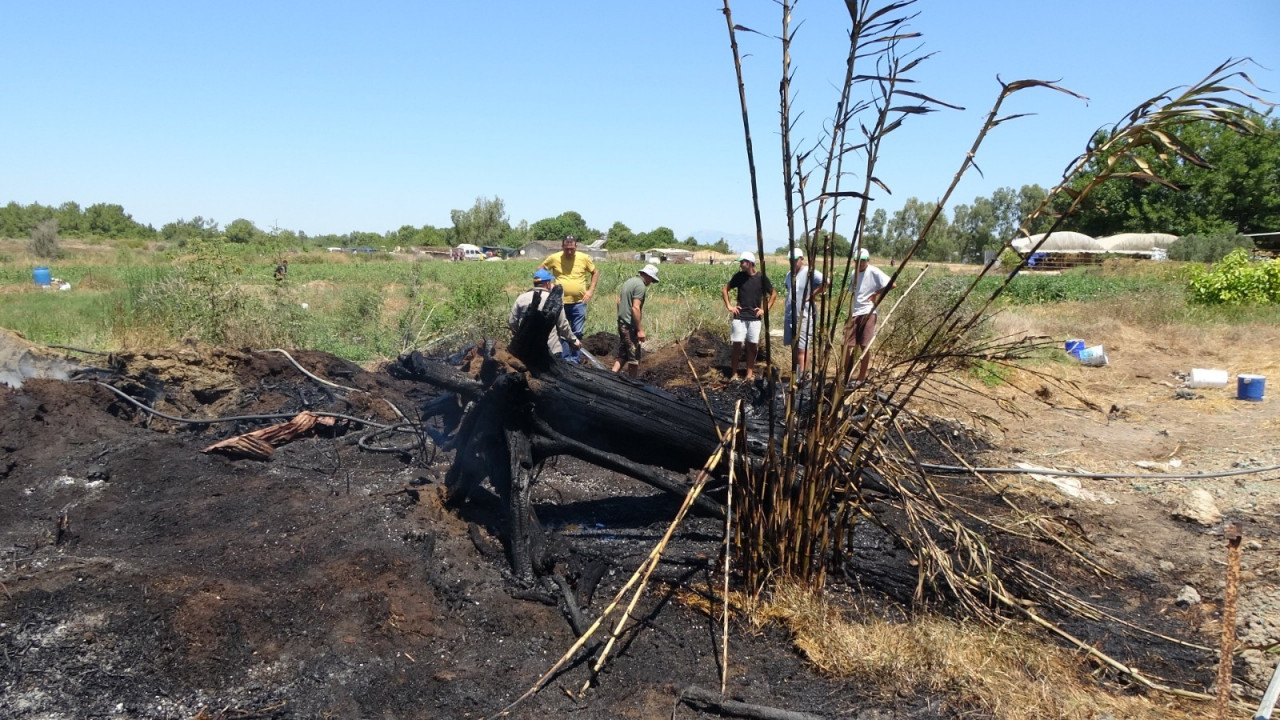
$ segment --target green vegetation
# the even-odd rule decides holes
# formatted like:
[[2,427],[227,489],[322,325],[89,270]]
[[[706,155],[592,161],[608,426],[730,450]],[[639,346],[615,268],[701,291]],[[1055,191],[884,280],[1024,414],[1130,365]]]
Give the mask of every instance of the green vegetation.
[[[1083,175],[1073,180],[1072,187],[1080,190],[1107,168],[1130,173],[1140,182],[1108,182],[1098,187],[1081,209],[1064,223],[1064,228],[1098,236],[1127,232],[1167,232],[1179,235],[1230,235],[1280,230],[1280,119],[1251,112],[1245,116],[1256,132],[1244,133],[1208,120],[1187,121],[1171,128],[1158,145],[1155,141],[1140,147],[1117,149],[1117,158],[1105,153],[1095,156]],[[1190,148],[1203,161],[1203,165],[1185,160],[1170,148]],[[1093,146],[1102,146],[1111,136],[1103,130],[1095,137]],[[1056,209],[1062,210],[1069,199],[1062,198]]]
[[[272,255],[210,236],[158,254],[120,248],[92,264],[79,256],[54,267],[54,274],[73,283],[72,292],[42,291],[32,284],[32,261],[0,264],[0,326],[19,331],[35,341],[99,349],[167,345],[186,337],[243,347],[303,347],[328,351],[357,362],[392,357],[409,347],[446,352],[486,337],[506,338],[506,317],[515,296],[527,288],[537,260],[513,260],[500,263],[454,263],[430,260],[405,261],[390,255],[349,256],[315,251],[291,254],[289,279],[278,285],[271,279]],[[1243,264],[1231,259],[1209,271],[1183,263],[1120,262],[1053,275],[1024,272],[1013,279],[998,301],[999,306],[1124,303],[1139,322],[1243,323],[1280,320],[1273,306],[1205,304],[1195,288],[1236,287],[1215,278],[1260,270],[1277,288],[1280,262]],[[728,327],[718,293],[735,268],[727,265],[663,265],[661,284],[653,286],[647,306],[650,335],[659,346],[701,330],[724,336]],[[973,276],[934,269],[890,318],[897,327],[927,327],[973,282]],[[586,334],[613,333],[617,290],[641,267],[639,262],[601,261],[601,281],[587,321]],[[925,338],[907,333],[882,333],[883,348],[893,356],[909,356]],[[966,303],[975,305],[995,290],[1001,278],[983,278]],[[910,283],[907,277],[885,303],[891,308]],[[783,302],[776,305],[770,325],[781,328]],[[782,266],[768,266],[776,283]]]
[[1180,238],[1171,244],[1168,250],[1169,259],[1175,260],[1208,263],[1217,262],[1236,249],[1254,250],[1255,244],[1250,238],[1240,235],[1189,235]]
[[166,247],[184,248],[194,241],[217,239],[252,251],[276,253],[322,248],[365,248],[377,251],[423,247],[451,247],[462,243],[518,249],[533,241],[557,242],[568,234],[588,243],[607,236],[611,250],[675,247],[731,252],[725,240],[701,246],[693,236],[679,241],[671,229],[661,226],[649,232],[635,233],[622,222],[615,222],[607,233],[590,227],[579,213],[571,210],[530,224],[524,220],[512,226],[502,198],[479,197],[470,209],[455,209],[450,212],[451,228],[406,225],[381,233],[363,231],[312,236],[304,232],[278,228],[265,231],[242,217],[221,228],[217,221],[200,216],[165,223],[159,231],[135,221],[119,204],[97,204],[85,209],[70,201],[57,207],[11,202],[0,208],[0,239],[28,237],[41,223],[56,222],[63,236],[96,244],[110,242],[117,247],[144,249],[150,244],[164,243]]
[[1222,261],[1207,269],[1197,266],[1191,270],[1189,280],[1190,297],[1194,302],[1206,305],[1226,305],[1230,306],[1280,304],[1280,258],[1264,262],[1254,262],[1250,260],[1249,252],[1243,249],[1237,249],[1228,254]]

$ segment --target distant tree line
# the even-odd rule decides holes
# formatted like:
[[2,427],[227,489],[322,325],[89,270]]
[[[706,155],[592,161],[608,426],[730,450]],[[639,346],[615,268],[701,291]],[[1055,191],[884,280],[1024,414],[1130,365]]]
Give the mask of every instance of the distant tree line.
[[[1194,122],[1177,127],[1171,139],[1194,149],[1210,166],[1204,167],[1181,161],[1166,161],[1152,148],[1138,148],[1141,162],[1174,187],[1154,181],[1112,181],[1097,188],[1085,204],[1065,220],[1060,229],[1101,237],[1122,233],[1167,233],[1187,237],[1170,252],[1174,259],[1217,259],[1233,248],[1253,246],[1243,234],[1280,231],[1280,119],[1254,114],[1261,131],[1255,134],[1240,134],[1216,123]],[[978,197],[939,216],[917,257],[927,261],[978,262],[987,250],[998,251],[1048,195],[1044,188],[1035,184],[997,189],[990,197]],[[868,219],[862,241],[871,252],[892,258],[902,257],[918,236],[935,205],[912,196],[893,214],[877,208]],[[1048,212],[1028,224],[1029,234],[1043,233],[1070,203],[1069,193],[1058,196]],[[1101,158],[1070,185],[1076,191],[1096,176],[1106,159]],[[849,241],[837,232],[828,237],[838,256],[848,253]],[[1139,162],[1128,160],[1139,171]]]
[[[1260,133],[1241,134],[1215,123],[1193,122],[1178,126],[1167,141],[1191,147],[1209,166],[1165,159],[1152,147],[1141,147],[1119,162],[1131,164],[1138,181],[1114,181],[1100,186],[1062,228],[1100,237],[1125,232],[1159,232],[1198,238],[1184,252],[1188,257],[1213,256],[1222,248],[1248,246],[1238,235],[1280,230],[1280,119],[1254,114]],[[570,211],[531,223],[511,224],[502,199],[479,197],[471,208],[451,210],[451,227],[402,225],[398,230],[309,236],[304,232],[276,228],[265,230],[242,218],[223,226],[200,216],[168,222],[159,229],[137,222],[118,204],[99,203],[83,208],[73,201],[54,206],[10,202],[0,209],[0,237],[34,239],[38,227],[42,248],[55,247],[57,238],[162,240],[180,245],[195,239],[218,239],[237,244],[261,243],[279,246],[397,247],[450,247],[461,243],[517,249],[532,241],[555,241],[572,234],[587,244],[606,237],[608,250],[686,247],[731,252],[725,239],[702,246],[692,236],[679,241],[665,225],[640,233],[617,221],[604,231],[589,227],[579,213]],[[1015,189],[1006,187],[940,214],[917,257],[929,261],[978,262],[988,250],[999,251],[1047,195],[1046,189],[1034,184]],[[863,245],[878,255],[901,258],[918,236],[934,204],[911,197],[894,213],[875,209],[863,229]],[[1062,213],[1071,199],[1065,193],[1056,199],[1050,213],[1038,218],[1027,228],[1032,235],[1046,230],[1052,221],[1051,213]],[[850,240],[837,231],[818,238],[841,256],[848,252]],[[1095,176],[1107,159],[1102,157],[1071,184],[1077,190]],[[1142,181],[1144,167],[1167,182]]]
[[558,241],[571,234],[587,244],[606,237],[609,250],[682,247],[731,252],[724,238],[710,245],[700,245],[693,236],[678,242],[672,229],[661,226],[651,231],[636,233],[621,222],[615,222],[606,233],[589,227],[579,213],[570,211],[529,224],[523,220],[512,226],[502,199],[478,197],[472,208],[451,210],[452,227],[405,225],[384,234],[356,231],[344,234],[309,235],[302,231],[275,228],[265,231],[246,219],[236,219],[224,227],[214,220],[200,216],[168,222],[159,229],[137,222],[120,205],[103,203],[84,208],[72,201],[55,207],[33,203],[27,206],[12,201],[0,209],[0,238],[42,237],[42,248],[59,238],[156,240],[182,245],[195,240],[217,239],[236,244],[268,244],[280,247],[316,246],[321,247],[451,247],[462,243],[518,249],[531,241]]

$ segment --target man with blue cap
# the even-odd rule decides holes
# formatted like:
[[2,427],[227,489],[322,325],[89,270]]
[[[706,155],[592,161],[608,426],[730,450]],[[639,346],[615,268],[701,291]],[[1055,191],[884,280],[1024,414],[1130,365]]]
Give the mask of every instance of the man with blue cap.
[[[509,329],[514,333],[520,325],[525,315],[537,299],[537,307],[544,307],[556,279],[551,272],[540,267],[533,275],[533,288],[517,297],[509,315],[508,322]],[[552,356],[561,356],[563,351],[561,340],[575,351],[581,349],[581,342],[574,333],[572,327],[561,309],[554,331],[550,332],[547,339],[548,349]]]

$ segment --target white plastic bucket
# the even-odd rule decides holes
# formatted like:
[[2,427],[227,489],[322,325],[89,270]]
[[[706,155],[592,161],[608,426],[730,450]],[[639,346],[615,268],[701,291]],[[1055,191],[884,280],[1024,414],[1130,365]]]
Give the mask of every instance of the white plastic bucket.
[[1104,366],[1108,364],[1108,359],[1102,345],[1087,347],[1080,351],[1079,358],[1082,365],[1091,366]]
[[1193,368],[1191,371],[1188,383],[1188,387],[1193,388],[1221,388],[1226,386],[1228,381],[1228,373],[1224,370]]

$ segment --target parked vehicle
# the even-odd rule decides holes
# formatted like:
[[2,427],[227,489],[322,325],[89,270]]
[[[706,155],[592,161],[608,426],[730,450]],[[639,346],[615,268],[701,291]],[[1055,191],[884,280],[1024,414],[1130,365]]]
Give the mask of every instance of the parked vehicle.
[[460,251],[460,258],[463,260],[485,260],[485,254],[480,247],[470,244],[464,244],[457,245],[456,250]]

